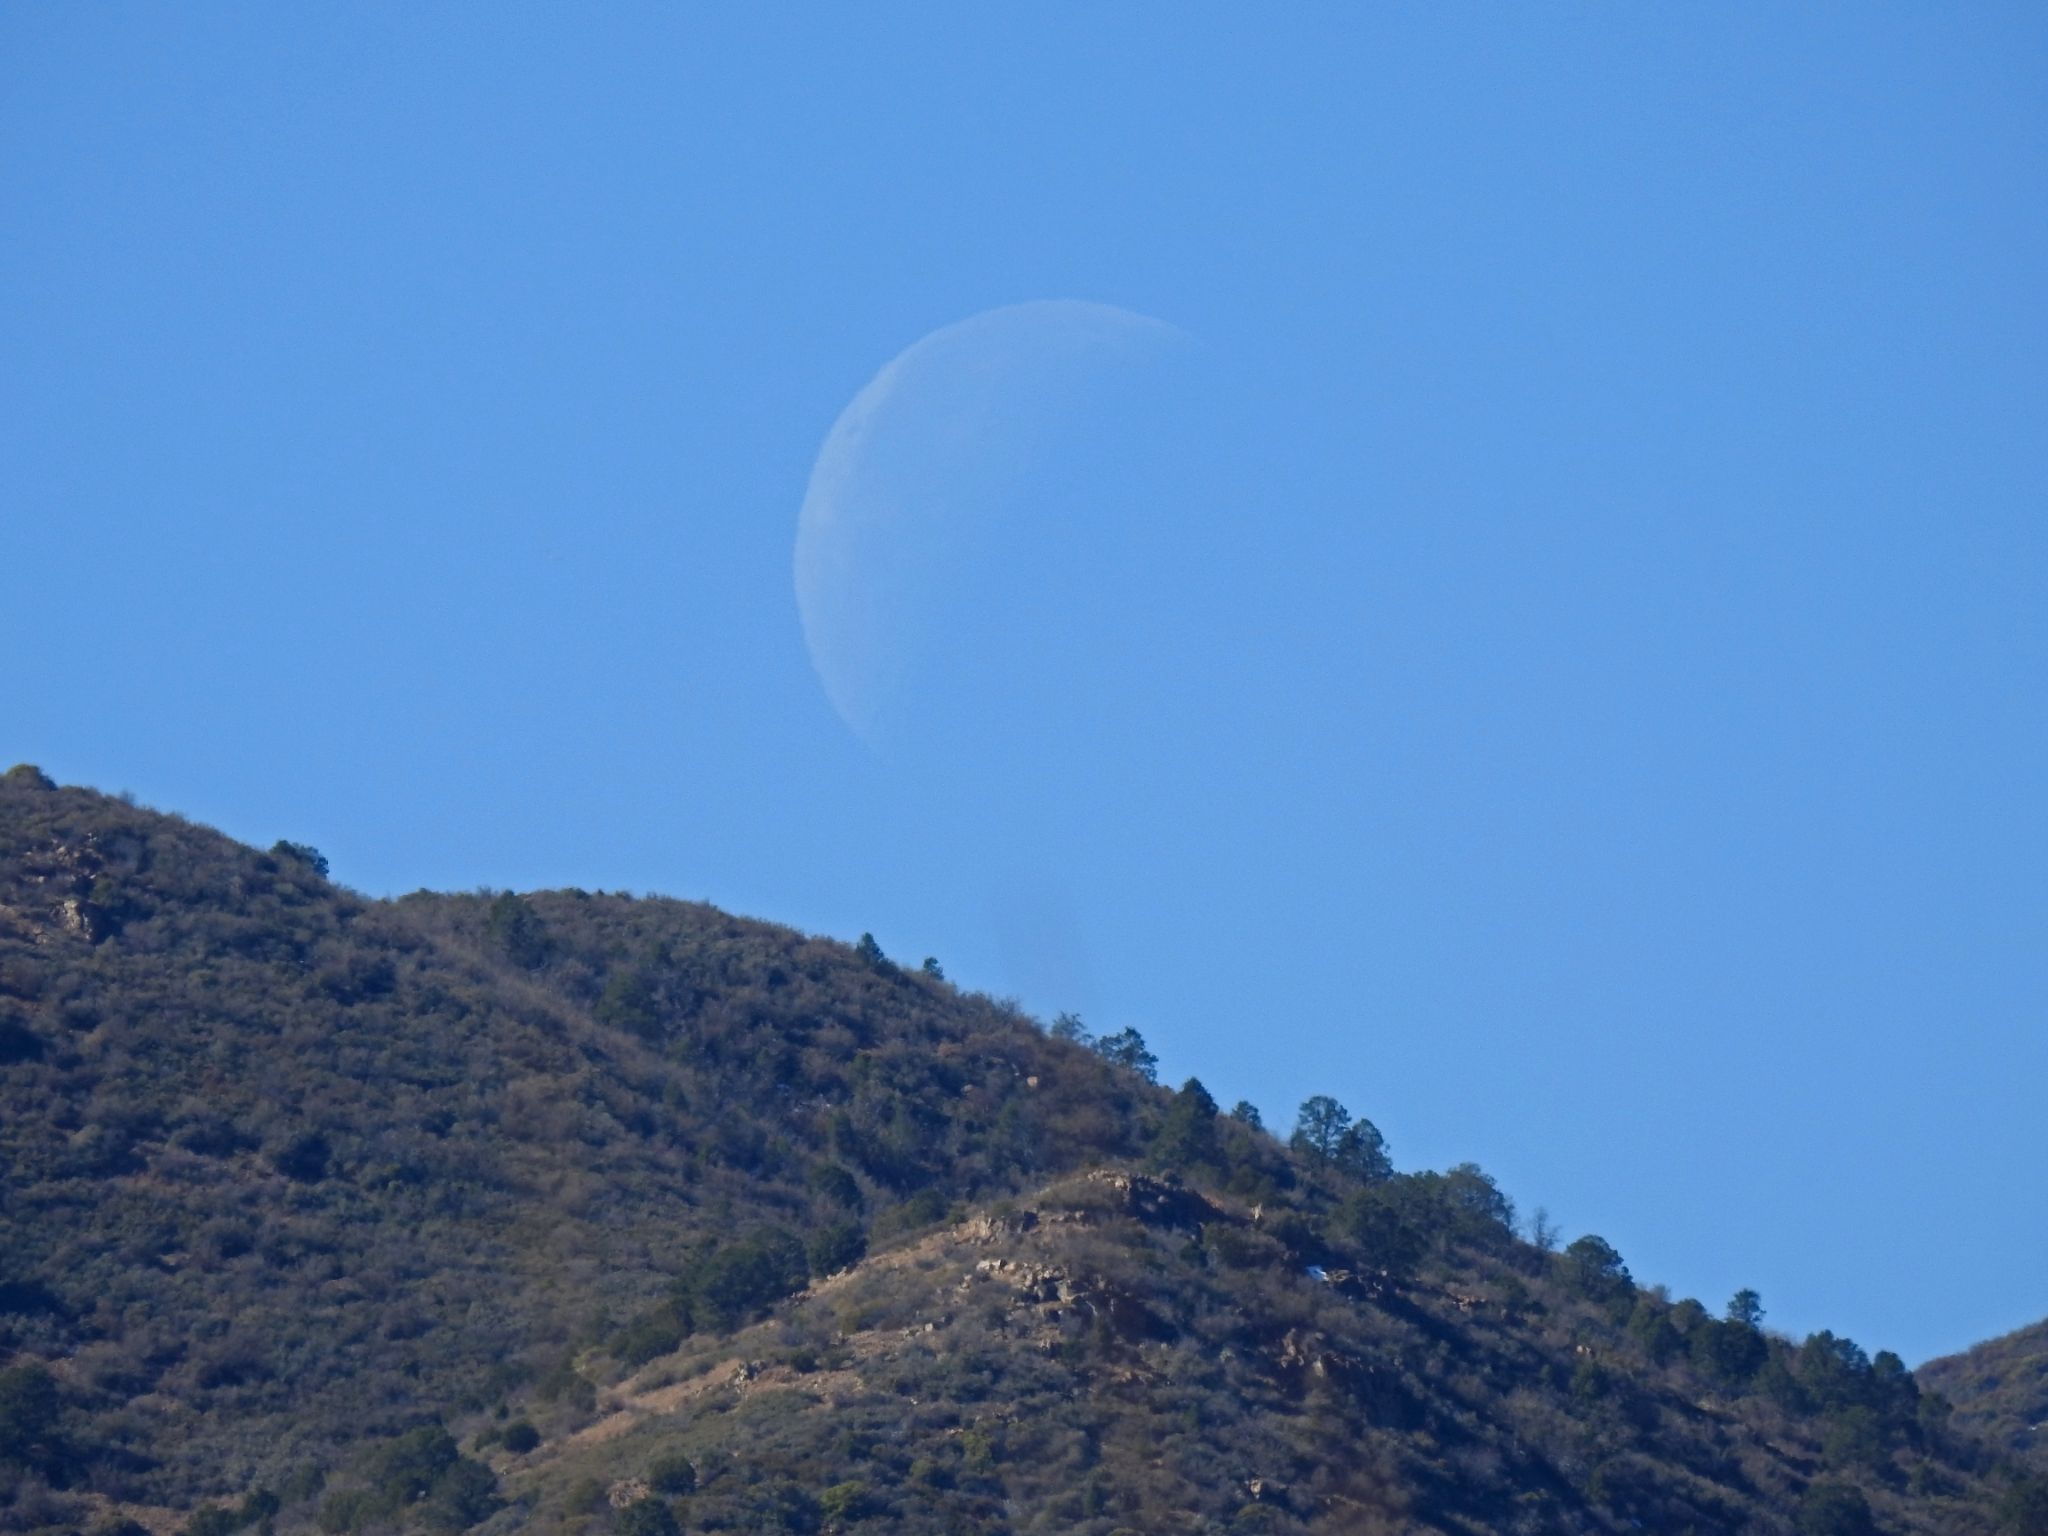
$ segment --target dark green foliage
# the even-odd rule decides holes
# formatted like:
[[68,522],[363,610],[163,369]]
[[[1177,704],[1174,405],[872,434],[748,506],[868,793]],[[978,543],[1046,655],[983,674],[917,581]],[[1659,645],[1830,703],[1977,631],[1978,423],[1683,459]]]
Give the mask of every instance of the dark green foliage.
[[1577,1239],[1563,1250],[1566,1272],[1571,1284],[1584,1296],[1597,1301],[1615,1300],[1633,1294],[1634,1282],[1619,1253],[1603,1239],[1596,1235],[1588,1234]]
[[46,1044],[41,1037],[17,1018],[0,1013],[0,1067],[41,1060],[45,1054]]
[[1870,1403],[1873,1384],[1872,1364],[1863,1350],[1850,1340],[1824,1330],[1808,1337],[1798,1353],[1795,1375],[1809,1402],[1819,1411],[1828,1412]]
[[1093,1037],[1078,1014],[1064,1011],[1056,1015],[1048,1031],[1054,1039],[1085,1046],[1092,1045]]
[[196,1511],[181,1529],[180,1536],[225,1536],[254,1527],[263,1527],[276,1516],[282,1507],[282,1501],[277,1494],[261,1488],[251,1491],[238,1505],[211,1505]]
[[1752,1330],[1759,1329],[1765,1314],[1759,1294],[1753,1289],[1745,1288],[1737,1291],[1728,1303],[1725,1314],[1727,1321]]
[[287,1178],[300,1183],[316,1183],[327,1176],[333,1156],[331,1145],[323,1135],[315,1132],[304,1132],[290,1138],[271,1152],[272,1167]]
[[552,951],[552,941],[545,924],[527,900],[511,892],[501,894],[491,903],[485,923],[485,935],[490,944],[514,965],[527,969],[537,969],[546,964]]
[[1339,1230],[1358,1249],[1363,1263],[1370,1269],[1397,1283],[1411,1278],[1426,1253],[1427,1229],[1416,1220],[1416,1203],[1406,1187],[1375,1186],[1354,1192],[1345,1202],[1338,1215]]
[[681,1529],[672,1510],[663,1499],[650,1497],[638,1501],[626,1508],[619,1516],[614,1527],[619,1536],[680,1536]]
[[1351,1113],[1340,1103],[1328,1095],[1316,1095],[1305,1101],[1300,1107],[1295,1128],[1289,1140],[1290,1147],[1297,1152],[1324,1163],[1334,1160],[1352,1123]]
[[855,954],[861,963],[872,969],[879,969],[887,965],[886,956],[872,933],[863,932],[855,946]]
[[263,1524],[277,1515],[282,1508],[283,1500],[280,1495],[264,1488],[258,1488],[250,1492],[243,1500],[237,1512],[238,1517],[244,1527]]
[[809,1182],[812,1190],[825,1199],[843,1208],[858,1209],[863,1203],[863,1198],[858,1184],[845,1168],[835,1163],[822,1163],[812,1171]]
[[1766,1340],[1756,1327],[1731,1317],[1726,1321],[1702,1318],[1687,1335],[1692,1360],[1703,1373],[1723,1386],[1741,1387],[1751,1381],[1770,1357]]
[[542,1438],[536,1426],[526,1420],[517,1420],[507,1424],[500,1437],[500,1444],[509,1452],[519,1455],[529,1453],[542,1443]]
[[1435,1187],[1442,1209],[1463,1240],[1485,1246],[1498,1246],[1513,1241],[1515,1226],[1515,1206],[1494,1179],[1475,1163],[1465,1162],[1434,1178]]
[[937,1189],[927,1188],[919,1191],[901,1204],[884,1213],[876,1224],[876,1231],[884,1236],[918,1231],[946,1219],[949,1214],[948,1202]]
[[676,1280],[670,1297],[687,1326],[699,1330],[727,1331],[804,1286],[810,1272],[803,1241],[785,1228],[767,1227],[729,1244],[712,1246],[688,1264]]
[[1629,1319],[1628,1331],[1644,1355],[1652,1364],[1662,1366],[1686,1351],[1686,1335],[1681,1334],[1670,1319],[1670,1309],[1648,1296],[1638,1298]]
[[180,1536],[229,1536],[243,1528],[243,1522],[235,1509],[229,1506],[210,1506],[195,1513],[181,1528]]
[[1361,1118],[1346,1128],[1339,1138],[1331,1161],[1338,1170],[1351,1177],[1366,1181],[1375,1181],[1387,1178],[1393,1171],[1383,1136],[1371,1122]]
[[658,1457],[650,1464],[646,1475],[649,1486],[655,1493],[672,1496],[686,1495],[696,1490],[698,1478],[695,1466],[686,1453],[670,1452]]
[[281,840],[273,845],[271,852],[274,857],[295,861],[323,879],[329,875],[329,861],[315,848],[307,844]]
[[1127,1027],[1115,1034],[1101,1037],[1092,1043],[1092,1048],[1106,1060],[1117,1066],[1137,1074],[1149,1083],[1156,1081],[1157,1060],[1147,1047],[1142,1035],[1134,1028]]
[[46,1466],[57,1458],[61,1400],[55,1379],[41,1363],[28,1362],[0,1370],[0,1463],[26,1467]]
[[868,1485],[860,1480],[848,1480],[826,1488],[819,1497],[819,1510],[826,1521],[841,1524],[856,1520],[868,1513],[871,1501]]
[[364,1456],[356,1485],[329,1493],[321,1503],[317,1520],[322,1530],[333,1534],[363,1532],[396,1522],[433,1532],[462,1532],[488,1518],[497,1509],[496,1478],[485,1465],[463,1456],[451,1434],[440,1426],[426,1426],[393,1438]]
[[13,788],[35,791],[51,791],[56,789],[55,783],[36,766],[22,762],[10,768],[0,779]]
[[1157,1166],[1177,1171],[1199,1168],[1219,1170],[1222,1162],[1217,1125],[1218,1111],[1216,1103],[1197,1079],[1190,1078],[1170,1101],[1153,1144],[1152,1157]]
[[380,1494],[388,1495],[399,1506],[415,1504],[426,1498],[446,1473],[463,1459],[451,1434],[437,1425],[405,1434],[380,1449],[368,1462],[368,1479]]
[[1246,1100],[1240,1099],[1233,1106],[1229,1113],[1231,1118],[1255,1131],[1263,1130],[1263,1121],[1260,1113],[1256,1106]]
[[616,971],[607,982],[595,1006],[594,1013],[599,1023],[651,1040],[658,1038],[661,1032],[661,1018],[654,989],[646,975],[634,967]]
[[924,975],[934,980],[943,981],[945,977],[943,969],[940,963],[935,957],[928,956],[922,961],[921,970]]
[[2020,1476],[1999,1497],[1997,1512],[2001,1531],[2014,1536],[2048,1536],[2048,1476]]
[[1825,1425],[1822,1438],[1823,1455],[1837,1469],[1879,1471],[1887,1461],[1887,1440],[1884,1424],[1871,1408],[1858,1406],[1840,1410]]
[[1866,1497],[1855,1486],[1833,1481],[1818,1481],[1809,1486],[1800,1499],[1795,1524],[1802,1536],[1874,1536],[1876,1529]]
[[807,1245],[807,1258],[810,1273],[820,1276],[826,1276],[850,1267],[864,1257],[867,1247],[866,1234],[857,1222],[846,1220],[831,1223],[813,1233]]

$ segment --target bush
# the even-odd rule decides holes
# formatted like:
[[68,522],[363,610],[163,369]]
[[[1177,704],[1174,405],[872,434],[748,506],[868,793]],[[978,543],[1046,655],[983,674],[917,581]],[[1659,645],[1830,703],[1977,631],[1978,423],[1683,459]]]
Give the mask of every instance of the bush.
[[869,1502],[869,1490],[866,1483],[856,1480],[849,1480],[829,1487],[821,1494],[819,1502],[820,1511],[827,1521],[844,1522],[860,1518],[867,1510]]
[[594,1009],[594,1015],[600,1023],[651,1041],[659,1038],[661,1021],[654,989],[647,977],[637,969],[627,968],[615,972],[608,981]]
[[680,1528],[673,1513],[665,1502],[658,1498],[646,1498],[628,1506],[618,1518],[615,1529],[622,1536],[680,1536]]
[[39,1363],[32,1362],[0,1371],[0,1461],[30,1468],[56,1459],[55,1441],[61,1405],[56,1381],[49,1371]]
[[518,1420],[506,1426],[501,1436],[501,1443],[505,1449],[515,1454],[523,1455],[537,1448],[541,1443],[542,1438],[535,1426],[530,1421]]
[[1857,1489],[1846,1484],[1822,1481],[1811,1484],[1801,1498],[1795,1521],[1796,1528],[1804,1536],[1875,1536],[1876,1530],[1867,1501]]
[[813,1234],[807,1246],[807,1257],[811,1273],[821,1276],[829,1275],[851,1267],[865,1255],[867,1245],[866,1236],[857,1222],[841,1221],[830,1224]]
[[805,1286],[810,1266],[802,1241],[783,1229],[768,1226],[732,1244],[710,1250],[691,1264],[677,1281],[673,1299],[694,1327],[727,1331]]
[[810,1177],[810,1187],[823,1198],[850,1209],[858,1209],[863,1202],[859,1186],[847,1169],[837,1163],[823,1163],[813,1170]]
[[526,969],[537,969],[546,964],[552,952],[553,946],[545,925],[530,905],[517,895],[506,891],[494,899],[486,920],[486,935],[489,941],[514,964]]
[[686,1495],[694,1491],[697,1485],[697,1471],[687,1454],[677,1451],[665,1453],[651,1463],[646,1474],[649,1487],[657,1493],[675,1496]]
[[244,1523],[235,1509],[225,1505],[207,1507],[196,1512],[181,1529],[181,1536],[230,1536],[241,1529]]
[[304,866],[324,879],[329,873],[329,862],[318,850],[310,845],[286,840],[280,840],[270,849],[273,856],[289,860]]
[[332,1157],[332,1149],[326,1139],[317,1133],[307,1132],[293,1137],[271,1153],[272,1166],[287,1178],[299,1183],[317,1183],[327,1175]]

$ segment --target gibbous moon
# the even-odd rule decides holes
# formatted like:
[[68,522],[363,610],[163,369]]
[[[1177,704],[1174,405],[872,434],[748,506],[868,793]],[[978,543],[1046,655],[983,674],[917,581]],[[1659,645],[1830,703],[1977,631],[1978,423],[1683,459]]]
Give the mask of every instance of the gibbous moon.
[[920,693],[962,685],[933,683],[959,634],[988,618],[990,604],[1046,600],[1025,577],[1003,589],[1001,571],[1036,539],[1052,547],[1076,534],[1059,520],[1076,498],[1061,494],[1061,432],[1115,413],[1117,389],[1187,344],[1186,333],[1158,320],[1105,304],[1055,299],[993,309],[926,335],[891,361],[855,396],[828,433],[813,469],[800,513],[794,554],[795,593],[810,657],[834,710],[871,746],[884,745],[902,716],[920,707]]

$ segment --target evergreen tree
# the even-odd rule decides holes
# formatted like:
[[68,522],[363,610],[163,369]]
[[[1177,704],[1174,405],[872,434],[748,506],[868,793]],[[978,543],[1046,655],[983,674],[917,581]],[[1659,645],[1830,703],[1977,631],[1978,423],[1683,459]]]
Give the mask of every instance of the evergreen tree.
[[1157,1059],[1147,1048],[1142,1035],[1134,1028],[1127,1027],[1113,1035],[1105,1036],[1095,1041],[1093,1047],[1097,1053],[1114,1064],[1135,1072],[1149,1082],[1156,1082]]
[[1177,1171],[1195,1167],[1219,1168],[1222,1162],[1216,1124],[1218,1106],[1198,1079],[1190,1078],[1175,1095],[1166,1112],[1153,1148],[1153,1160],[1159,1167]]
[[486,920],[486,936],[488,941],[516,965],[526,969],[538,969],[548,960],[552,947],[545,925],[529,903],[515,893],[503,892],[493,902]]
[[1296,1126],[1290,1140],[1291,1148],[1327,1163],[1335,1157],[1352,1122],[1351,1114],[1335,1099],[1326,1095],[1315,1095],[1300,1105]]
[[1064,1011],[1056,1016],[1050,1028],[1050,1032],[1053,1038],[1082,1045],[1093,1045],[1093,1038],[1078,1014]]

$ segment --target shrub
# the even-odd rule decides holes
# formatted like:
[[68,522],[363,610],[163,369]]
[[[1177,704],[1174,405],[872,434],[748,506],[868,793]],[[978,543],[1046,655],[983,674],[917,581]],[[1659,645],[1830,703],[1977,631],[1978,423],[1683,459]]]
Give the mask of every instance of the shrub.
[[272,1166],[287,1178],[300,1183],[317,1183],[327,1175],[332,1157],[332,1149],[326,1139],[318,1133],[308,1132],[294,1136],[271,1153]]
[[652,1041],[660,1035],[660,1017],[653,987],[646,976],[637,969],[627,968],[614,973],[608,981],[593,1012],[600,1023]]
[[866,1236],[857,1222],[839,1221],[828,1225],[813,1234],[807,1245],[807,1256],[811,1273],[821,1276],[829,1275],[850,1267],[863,1257],[867,1248]]
[[501,1435],[501,1443],[505,1449],[515,1454],[523,1455],[537,1448],[541,1443],[542,1438],[535,1426],[528,1420],[518,1420],[507,1425]]
[[657,1493],[675,1496],[686,1495],[694,1491],[697,1485],[697,1473],[694,1464],[684,1452],[676,1451],[662,1454],[651,1463],[646,1474],[649,1487]]
[[56,1458],[55,1441],[61,1404],[56,1381],[49,1371],[39,1363],[32,1362],[0,1371],[0,1462],[33,1467]]
[[230,1536],[241,1529],[244,1523],[235,1509],[224,1504],[204,1508],[196,1512],[181,1529],[181,1536]]
[[513,893],[505,892],[494,899],[486,920],[486,938],[514,964],[526,969],[538,969],[549,960],[553,946],[545,925],[529,903]]
[[820,1494],[819,1505],[821,1513],[830,1522],[844,1522],[858,1519],[866,1512],[869,1504],[869,1491],[867,1483],[857,1480],[848,1480],[827,1488]]
[[766,1227],[733,1244],[712,1249],[693,1262],[675,1284],[674,1299],[695,1327],[726,1331],[803,1287],[810,1272],[802,1241],[781,1228]]
[[1802,1496],[1795,1520],[1796,1529],[1804,1536],[1873,1536],[1876,1530],[1868,1504],[1861,1492],[1848,1484],[1820,1481],[1810,1485]]
[[329,873],[329,861],[312,845],[280,839],[270,850],[273,856],[290,860],[307,868],[324,879]]
[[680,1536],[680,1528],[673,1513],[665,1502],[658,1498],[645,1498],[627,1507],[618,1518],[615,1529],[622,1536]]
[[823,1163],[813,1170],[810,1177],[810,1187],[824,1198],[851,1209],[861,1207],[862,1197],[859,1186],[847,1169],[837,1163]]

